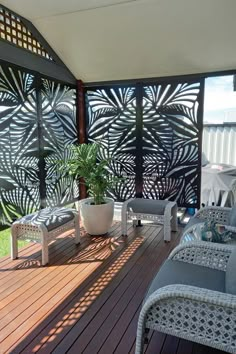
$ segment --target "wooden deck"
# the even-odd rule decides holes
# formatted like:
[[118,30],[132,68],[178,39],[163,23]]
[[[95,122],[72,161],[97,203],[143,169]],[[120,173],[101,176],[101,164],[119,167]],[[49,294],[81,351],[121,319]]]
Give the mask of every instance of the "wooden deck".
[[[171,250],[178,242],[178,233],[173,233],[171,242],[167,244],[163,242],[163,230],[157,226],[145,226],[137,228],[130,226],[128,238],[121,237],[120,224],[116,223],[107,237],[93,237],[83,234],[80,246],[74,246],[72,234],[60,238],[49,246],[50,265],[46,267],[41,267],[41,257],[40,246],[36,244],[31,244],[20,251],[18,260],[12,261],[8,258],[0,259],[0,353],[84,353],[119,354],[134,353],[135,338],[138,315],[144,295],[149,283]],[[206,347],[155,332],[150,334],[150,340],[145,353],[166,354],[191,354],[224,353]]]

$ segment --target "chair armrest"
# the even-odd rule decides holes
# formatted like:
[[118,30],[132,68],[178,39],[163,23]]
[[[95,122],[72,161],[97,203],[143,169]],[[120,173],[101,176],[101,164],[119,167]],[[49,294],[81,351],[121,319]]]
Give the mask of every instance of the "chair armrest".
[[196,242],[190,242],[177,246],[170,254],[168,258],[174,260],[195,264],[219,270],[226,271],[227,264],[231,253],[234,246],[230,245],[225,245],[203,241],[198,241]]
[[136,348],[136,353],[142,352],[145,329],[148,328],[207,345],[234,353],[236,348],[235,329],[234,324],[236,320],[236,296],[206,289],[199,288],[192,286],[176,284],[177,285],[169,285],[159,289],[149,296],[142,308],[140,314],[138,324]]
[[122,221],[124,217],[125,219],[127,212],[127,207],[128,205],[131,201],[137,199],[135,198],[131,198],[123,202],[122,207],[121,213],[122,215]]
[[206,220],[211,220],[223,225],[227,225],[229,217],[229,214],[231,210],[231,208],[224,207],[220,207],[208,206],[210,207],[205,207],[200,209],[194,216],[194,218],[200,218]]
[[[173,298],[175,300],[176,298],[192,300],[198,302],[206,303],[213,306],[218,306],[230,309],[235,312],[236,308],[236,296],[231,294],[220,292],[188,285],[180,284],[176,284],[172,285],[168,285],[161,288],[152,293],[147,299],[144,304],[142,308],[141,312],[147,312],[148,309],[155,304],[160,301]],[[235,314],[236,317],[236,311]]]

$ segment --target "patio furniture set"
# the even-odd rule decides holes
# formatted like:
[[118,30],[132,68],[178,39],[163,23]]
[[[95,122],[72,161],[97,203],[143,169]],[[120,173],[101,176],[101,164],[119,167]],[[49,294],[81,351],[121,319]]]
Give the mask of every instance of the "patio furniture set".
[[[79,214],[75,209],[61,208],[55,207],[57,208],[46,208],[32,214],[26,216],[14,222],[11,228],[11,251],[12,259],[16,259],[18,254],[17,245],[17,240],[22,239],[36,241],[42,244],[42,265],[46,265],[49,261],[48,252],[48,244],[64,232],[73,229],[75,230],[75,244],[81,243],[80,242]],[[130,199],[123,203],[122,214],[122,234],[127,236],[127,221],[130,219],[135,220],[146,220],[158,222],[160,224],[164,225],[164,241],[170,241],[171,229],[177,232],[177,205],[175,202],[163,201],[158,201],[143,199]]]
[[[229,231],[236,232],[236,208],[206,207],[196,213],[185,229],[181,240],[181,244],[174,249],[153,280],[144,299],[138,322],[136,345],[136,353],[142,353],[147,339],[147,334],[150,329],[159,331],[216,348],[231,353],[236,353],[236,282],[235,278],[236,258],[236,247],[201,241],[187,242],[186,235],[193,234],[199,224],[207,220],[213,220],[224,226]],[[63,232],[74,229],[75,235],[75,243],[80,243],[79,222],[79,213],[73,209],[57,208],[47,208],[16,221],[12,226],[12,259],[17,258],[17,240],[22,238],[42,242],[42,264],[46,265],[48,261],[48,244]],[[164,238],[166,242],[170,241],[171,230],[177,231],[177,206],[175,202],[140,199],[130,199],[123,203],[122,212],[122,234],[127,235],[127,222],[132,219],[135,226],[139,220],[153,221],[164,226]]]
[[207,207],[200,209],[185,228],[180,245],[174,249],[153,280],[146,294],[139,317],[136,342],[136,354],[143,353],[144,345],[147,340],[147,333],[151,329],[216,348],[231,353],[236,353],[236,279],[235,275],[236,263],[236,247],[232,245],[226,245],[202,241],[195,241],[189,235],[194,235],[193,231],[202,223],[207,220],[211,220],[223,225],[228,230],[236,233],[236,205],[232,208],[214,207]]

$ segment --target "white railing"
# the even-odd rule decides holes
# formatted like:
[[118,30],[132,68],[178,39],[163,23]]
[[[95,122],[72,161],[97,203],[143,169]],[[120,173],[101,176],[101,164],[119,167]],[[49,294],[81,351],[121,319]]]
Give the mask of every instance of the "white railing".
[[223,163],[232,165],[236,165],[236,124],[208,124],[204,125],[203,132],[202,150],[206,157],[210,163]]

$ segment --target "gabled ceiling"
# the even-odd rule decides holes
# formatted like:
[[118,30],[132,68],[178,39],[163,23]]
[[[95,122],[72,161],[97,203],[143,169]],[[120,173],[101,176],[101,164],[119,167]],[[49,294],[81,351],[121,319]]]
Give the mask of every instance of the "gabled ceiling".
[[41,33],[77,78],[87,82],[93,81],[116,80],[189,74],[222,70],[236,69],[236,48],[235,44],[236,30],[235,14],[236,10],[236,0],[109,0],[1,0],[2,4],[30,20]]
[[3,0],[1,3],[10,9],[14,10],[14,11],[23,16],[29,20],[33,20],[52,16],[56,16],[66,14],[94,9],[125,3],[137,1],[135,0],[65,0],[39,0],[9,0],[5,1]]

